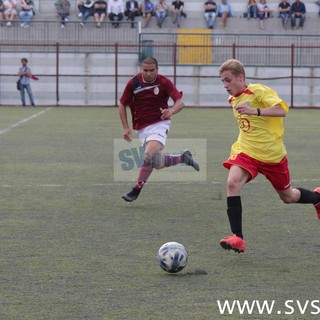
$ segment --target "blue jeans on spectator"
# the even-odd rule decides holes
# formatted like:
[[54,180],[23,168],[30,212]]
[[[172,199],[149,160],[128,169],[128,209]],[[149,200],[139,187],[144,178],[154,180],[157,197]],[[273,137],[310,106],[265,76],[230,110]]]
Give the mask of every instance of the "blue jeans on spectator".
[[93,16],[93,11],[91,10],[85,10],[82,17],[82,23],[85,24],[88,20],[90,16]]
[[64,25],[65,25],[66,21],[66,20],[69,16],[69,13],[59,13],[59,14],[61,18],[61,24]]
[[286,30],[286,26],[289,19],[290,14],[287,12],[282,12],[281,14],[280,12],[280,17],[282,21],[283,26]]
[[35,106],[33,95],[30,84],[21,84],[21,90],[20,90],[22,106],[25,107],[26,105],[25,94],[25,90],[27,91],[31,105],[34,106]]
[[247,16],[248,20],[250,18],[257,18],[257,7],[255,6],[248,6],[247,9]]
[[301,20],[299,22],[299,28],[303,28],[304,23],[305,19],[305,15],[303,14],[300,16],[299,17],[295,16],[294,12],[291,16],[291,24],[292,28],[296,28],[296,19],[297,19]]
[[119,21],[122,21],[123,17],[123,13],[115,14],[111,12],[109,15],[109,18],[112,23],[113,26],[117,28],[118,26],[119,28]]
[[21,10],[19,14],[21,21],[23,25],[28,25],[31,20],[33,16],[33,11],[31,10]]
[[155,11],[155,13],[158,25],[162,25],[167,16],[167,13],[164,11]]
[[205,12],[204,15],[206,21],[209,28],[212,29],[214,28],[214,20],[215,22],[216,13],[214,12]]

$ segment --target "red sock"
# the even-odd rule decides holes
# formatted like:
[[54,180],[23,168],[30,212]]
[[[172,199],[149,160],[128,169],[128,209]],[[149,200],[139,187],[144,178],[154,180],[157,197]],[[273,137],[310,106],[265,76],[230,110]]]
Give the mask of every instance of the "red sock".
[[181,155],[177,155],[168,154],[164,155],[165,161],[165,167],[168,167],[176,165],[180,163],[181,163]]
[[153,166],[152,163],[148,162],[149,161],[144,160],[140,169],[138,179],[136,183],[136,188],[141,189],[151,174],[153,170]]

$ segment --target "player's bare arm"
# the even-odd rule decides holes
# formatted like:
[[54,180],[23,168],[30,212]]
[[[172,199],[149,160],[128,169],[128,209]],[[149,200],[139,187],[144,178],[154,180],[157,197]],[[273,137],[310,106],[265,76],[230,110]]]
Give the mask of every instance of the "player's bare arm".
[[127,118],[127,115],[126,106],[120,103],[119,106],[119,112],[120,118],[123,128],[123,137],[127,142],[131,142],[132,140],[131,135],[132,137],[132,131],[129,126]]
[[170,118],[170,116],[175,114],[179,112],[183,109],[185,105],[182,99],[178,99],[174,104],[173,106],[167,109],[162,109],[160,108],[162,114],[161,119],[165,119]]
[[250,105],[247,103],[236,105],[235,108],[240,114],[255,115],[263,116],[276,117],[286,117],[286,111],[279,105],[274,106],[266,108],[260,109],[259,110],[255,108],[250,108]]

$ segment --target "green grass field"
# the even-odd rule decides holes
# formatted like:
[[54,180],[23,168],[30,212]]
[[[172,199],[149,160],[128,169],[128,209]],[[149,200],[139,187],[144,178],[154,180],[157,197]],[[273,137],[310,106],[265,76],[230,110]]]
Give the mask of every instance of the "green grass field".
[[[174,117],[169,139],[207,139],[207,181],[189,183],[149,182],[137,201],[127,205],[120,197],[132,187],[132,182],[114,182],[113,157],[113,141],[123,137],[117,109],[95,108],[0,108],[1,179],[0,184],[0,225],[0,320],[160,320],[164,319],[187,320],[246,319],[319,319],[320,311],[319,267],[320,261],[319,221],[312,205],[286,205],[282,203],[267,181],[261,176],[247,186],[242,194],[247,251],[240,255],[220,249],[219,240],[230,233],[226,210],[226,172],[221,163],[228,156],[230,147],[238,134],[232,111],[223,109],[186,109]],[[285,121],[287,150],[293,185],[313,189],[320,185],[319,162],[320,110],[291,110]],[[156,261],[156,251],[166,241],[179,241],[189,250],[189,265],[180,273],[172,275],[161,270]],[[255,310],[252,315],[245,311],[242,316],[236,309],[232,314],[220,312],[217,301],[276,301],[272,315]]]

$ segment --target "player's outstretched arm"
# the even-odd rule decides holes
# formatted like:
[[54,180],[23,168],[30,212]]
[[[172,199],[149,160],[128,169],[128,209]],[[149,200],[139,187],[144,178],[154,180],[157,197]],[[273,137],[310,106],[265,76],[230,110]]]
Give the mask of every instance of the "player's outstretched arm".
[[126,106],[120,103],[119,106],[119,114],[123,129],[123,137],[127,142],[131,142],[132,141],[131,134],[132,136],[132,131],[129,126],[127,117],[127,113]]

